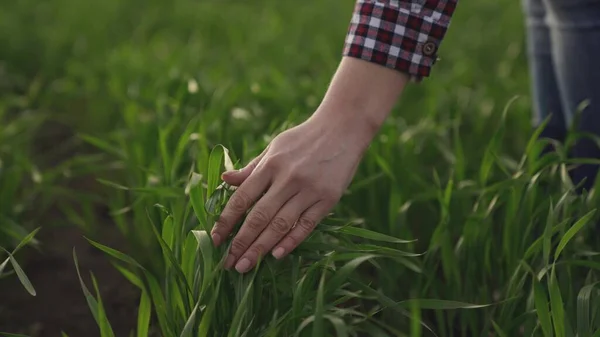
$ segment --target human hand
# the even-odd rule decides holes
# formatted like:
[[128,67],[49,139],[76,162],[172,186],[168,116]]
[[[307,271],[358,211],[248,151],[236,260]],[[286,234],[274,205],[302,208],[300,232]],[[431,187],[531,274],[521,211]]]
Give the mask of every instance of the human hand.
[[215,246],[220,245],[247,211],[252,208],[237,234],[233,239],[224,267],[228,269],[234,267],[239,273],[245,273],[255,266],[259,258],[271,251],[275,258],[280,259],[295,249],[313,230],[318,222],[322,220],[339,200],[354,176],[362,156],[368,145],[369,139],[354,130],[344,129],[341,124],[333,125],[323,120],[309,120],[276,136],[262,153],[241,170],[225,172],[221,178],[228,184],[238,186],[223,210],[211,233]]

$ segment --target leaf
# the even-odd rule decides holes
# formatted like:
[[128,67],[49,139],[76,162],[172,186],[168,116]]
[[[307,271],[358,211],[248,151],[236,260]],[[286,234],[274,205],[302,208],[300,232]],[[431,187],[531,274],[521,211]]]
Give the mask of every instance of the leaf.
[[169,249],[173,249],[174,241],[174,237],[175,227],[173,217],[169,215],[165,219],[163,223],[162,230],[162,237],[163,239],[166,243],[169,248]]
[[[219,296],[218,291],[220,288],[222,277],[219,277],[215,289],[218,290],[211,294],[210,302],[207,306],[204,311],[199,325],[198,332],[197,336],[209,336],[208,332],[214,316],[213,312],[215,311],[216,303]],[[223,274],[219,274],[220,276]]]
[[176,336],[170,327],[169,317],[167,313],[166,305],[163,293],[159,284],[155,277],[149,272],[145,270],[143,270],[147,280],[149,292],[154,304],[155,312],[157,319],[158,319],[161,330],[164,337],[174,337]]
[[92,240],[86,237],[83,237],[95,247],[109,255],[117,259],[134,266],[144,270],[145,268],[140,265],[137,261],[127,255],[107,246],[103,245]]
[[366,261],[375,257],[375,255],[363,255],[352,260],[348,262],[338,270],[334,273],[333,277],[329,280],[327,284],[326,289],[327,294],[331,294],[340,287],[352,272],[361,264]]
[[35,229],[22,239],[21,241],[13,251],[13,255],[14,254],[21,248],[30,242],[35,236],[39,231],[42,228],[40,227],[39,227]]
[[208,235],[206,231],[192,231],[198,242],[198,246],[200,250],[202,256],[203,266],[203,277],[201,290],[203,292],[207,290],[209,286],[209,282],[212,280],[208,277],[211,275],[214,268],[213,254],[213,250],[211,240]]
[[553,331],[549,309],[549,304],[544,290],[542,286],[535,276],[532,279],[534,291],[534,302],[538,318],[540,322],[541,327],[545,337],[553,337]]
[[128,280],[133,284],[137,286],[140,289],[144,289],[144,286],[140,278],[135,274],[124,267],[113,261],[112,265]]
[[207,177],[207,190],[210,192],[215,191],[220,182],[221,168],[225,146],[219,145],[214,147],[210,154],[209,159]]
[[207,214],[205,209],[204,192],[201,182],[202,176],[196,173],[192,173],[192,176],[189,187],[190,195],[190,200],[195,214],[198,221],[203,229],[210,232],[212,224],[207,224]]
[[549,288],[550,300],[552,316],[552,320],[554,324],[554,329],[557,337],[565,337],[565,317],[562,297],[560,291],[554,268],[552,270],[549,281]]
[[17,275],[19,280],[23,286],[32,296],[36,296],[36,292],[34,288],[29,279],[16,260],[12,254],[4,248],[0,247],[3,251],[5,251],[9,256],[8,260],[9,259]]
[[119,158],[126,158],[125,154],[121,151],[117,145],[113,145],[104,140],[100,138],[89,135],[82,134],[78,136],[86,142],[94,146],[103,151],[114,155]]
[[115,337],[114,333],[110,324],[106,316],[106,313],[102,301],[98,286],[97,281],[92,272],[91,277],[93,283],[97,298],[97,303],[98,317],[100,329],[101,337]]
[[324,319],[324,293],[325,285],[324,287],[325,280],[325,276],[327,269],[323,268],[317,291],[316,303],[315,308],[312,336],[325,336]]
[[224,158],[224,166],[226,171],[231,171],[235,170],[235,168],[232,162],[231,158],[229,154],[229,150],[223,146]]
[[146,290],[143,289],[138,310],[137,333],[137,337],[148,337],[149,329],[150,325],[151,309],[152,307],[151,300]]
[[[4,272],[4,270],[8,264],[9,260],[10,262],[10,257],[9,257],[5,259],[1,265],[0,263],[0,276],[2,276]],[[0,247],[1,248],[4,250],[4,248]]]
[[[177,261],[175,256],[172,250],[168,246],[161,236],[156,226],[152,225],[151,228],[154,234],[162,249],[163,255],[167,260],[169,262],[172,269],[175,273],[178,284],[181,292],[180,296],[184,297],[192,292],[190,286],[180,265]],[[150,214],[147,215],[151,220]],[[187,304],[187,301],[183,302]]]
[[[408,312],[398,304],[381,292],[376,290],[365,284],[361,282],[355,280],[351,280],[351,282],[356,288],[360,289],[367,294],[372,296],[376,298],[381,303],[381,307],[376,311],[378,312],[383,310],[389,308],[412,320],[413,319],[409,312]],[[432,329],[432,328],[422,321],[419,321],[420,324],[435,336],[437,337],[437,335]],[[409,305],[420,305],[413,303],[409,303]]]
[[348,337],[349,335],[347,327],[344,321],[339,317],[327,314],[328,315],[324,315],[325,318],[331,322],[336,332],[336,336],[341,337]]
[[414,242],[418,240],[405,240],[397,238],[387,235],[373,231],[357,227],[347,226],[332,226],[320,225],[318,228],[325,232],[329,231],[339,233],[350,235],[373,240],[385,242],[396,243],[402,244]]
[[98,305],[95,298],[90,292],[86,286],[81,276],[80,270],[79,268],[78,261],[75,248],[73,248],[73,257],[76,269],[77,274],[86,300],[94,318],[99,326],[100,326],[99,316],[98,311]]
[[595,214],[596,210],[594,209],[586,214],[573,225],[564,235],[561,239],[555,252],[554,260],[556,261],[563,250],[572,238],[587,224],[594,214]]
[[192,337],[193,335],[193,331],[195,324],[196,318],[196,314],[198,309],[199,303],[196,303],[190,315],[187,320],[185,325],[180,335],[180,337]]
[[493,324],[494,329],[498,335],[500,337],[508,337],[507,333],[503,331],[497,323],[493,320],[491,320],[492,326]]
[[592,331],[590,327],[591,320],[590,313],[590,303],[592,292],[596,286],[600,283],[600,280],[591,284],[584,286],[580,291],[577,297],[577,330],[581,337],[589,337],[592,335]]
[[397,303],[397,305],[404,307],[409,307],[414,304],[415,304],[421,309],[443,310],[464,309],[476,309],[488,307],[494,304],[473,304],[464,302],[443,300],[431,299],[411,299],[403,301]]
[[236,337],[241,329],[242,325],[242,321],[243,317],[247,314],[247,304],[250,294],[254,289],[254,283],[256,279],[256,275],[259,269],[261,262],[260,258],[254,269],[251,280],[247,287],[245,288],[244,295],[239,303],[231,322],[231,329],[229,330],[228,337]]

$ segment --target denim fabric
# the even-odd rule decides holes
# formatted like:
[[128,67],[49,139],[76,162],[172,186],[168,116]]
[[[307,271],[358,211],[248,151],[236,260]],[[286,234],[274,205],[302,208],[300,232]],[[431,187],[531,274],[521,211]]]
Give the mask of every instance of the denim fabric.
[[[577,131],[590,133],[600,136],[600,0],[523,0],[527,26],[528,48],[532,87],[534,114],[534,127],[547,117],[552,117],[542,136],[562,141],[567,130],[572,124],[581,102],[588,100],[589,104],[581,113],[578,124],[573,126]],[[592,140],[585,138],[577,142],[572,149],[571,155],[576,158],[600,158],[600,150]],[[589,190],[598,171],[598,165],[582,165],[570,172],[573,183],[578,184],[585,178],[584,188]]]

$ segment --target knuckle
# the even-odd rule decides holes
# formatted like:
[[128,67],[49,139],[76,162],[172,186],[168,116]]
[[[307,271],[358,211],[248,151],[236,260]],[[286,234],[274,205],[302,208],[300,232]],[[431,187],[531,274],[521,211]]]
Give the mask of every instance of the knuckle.
[[281,217],[275,217],[271,223],[272,230],[279,234],[284,234],[288,232],[291,228],[292,226],[291,222]]
[[242,212],[246,211],[249,207],[251,203],[251,200],[248,194],[242,190],[238,189],[232,196],[230,200],[230,203],[233,211],[238,212]]
[[306,234],[311,232],[316,226],[316,222],[314,220],[303,217],[299,219],[298,223],[298,227],[302,232]]
[[243,241],[245,240],[237,239],[237,238],[233,240],[231,244],[231,252],[235,255],[239,255],[239,254],[247,249],[247,244]]
[[261,244],[255,244],[257,245],[253,245],[248,251],[256,257],[262,257],[265,251],[264,246]]
[[263,167],[265,169],[269,171],[275,171],[279,169],[281,165],[281,164],[279,159],[275,157],[276,158],[270,158],[264,162]]
[[247,225],[250,229],[257,230],[263,228],[269,222],[269,218],[266,212],[260,209],[254,209],[248,216],[246,220]]
[[227,219],[226,215],[220,215],[216,221],[214,225],[213,229],[217,231],[223,231],[228,229],[230,221]]

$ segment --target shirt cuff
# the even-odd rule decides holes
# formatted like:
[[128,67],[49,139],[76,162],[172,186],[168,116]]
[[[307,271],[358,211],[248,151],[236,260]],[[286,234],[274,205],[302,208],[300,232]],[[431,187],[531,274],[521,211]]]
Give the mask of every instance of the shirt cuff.
[[448,28],[458,0],[357,0],[344,45],[343,55],[369,61],[408,74],[412,81],[419,82],[425,77],[429,76],[433,65],[437,60],[437,52]]

